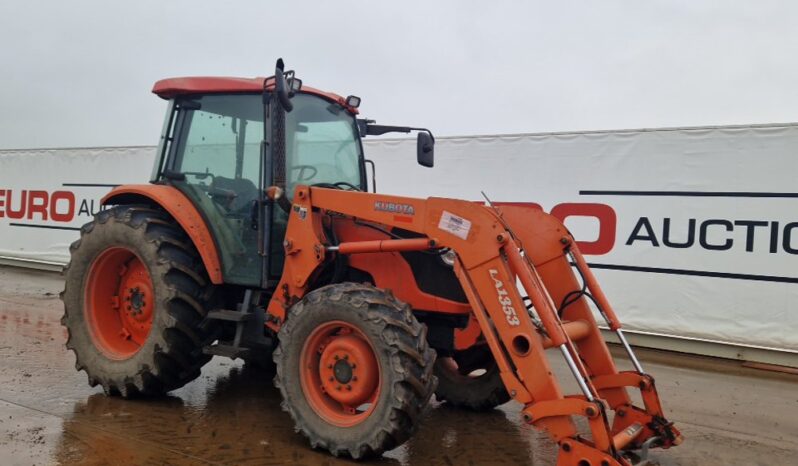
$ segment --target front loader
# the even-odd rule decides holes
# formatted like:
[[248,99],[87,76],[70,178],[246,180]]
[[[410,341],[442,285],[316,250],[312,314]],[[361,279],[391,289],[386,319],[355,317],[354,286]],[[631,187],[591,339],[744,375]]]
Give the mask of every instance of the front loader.
[[[180,387],[197,377],[202,366],[215,354],[273,368],[285,409],[313,447],[357,459],[378,455],[405,442],[417,428],[433,392],[439,400],[472,410],[491,409],[512,399],[522,404],[523,421],[547,432],[559,445],[557,465],[584,466],[630,465],[636,450],[679,445],[682,435],[664,415],[652,376],[645,372],[624,337],[621,324],[568,230],[555,218],[530,205],[498,205],[443,198],[416,199],[368,192],[362,136],[418,131],[417,156],[419,164],[433,167],[434,139],[427,129],[381,125],[357,117],[360,100],[305,87],[279,60],[273,78],[177,78],[158,81],[152,91],[170,102],[150,184],[117,186],[102,201],[108,207],[81,229],[81,238],[72,245],[63,298],[69,348],[75,352],[77,370],[85,370],[91,385],[125,397],[160,394]],[[594,310],[620,340],[636,370],[619,373],[594,318]],[[576,381],[578,393],[566,395],[549,362],[560,357]],[[644,406],[634,406],[627,389],[640,390]]]

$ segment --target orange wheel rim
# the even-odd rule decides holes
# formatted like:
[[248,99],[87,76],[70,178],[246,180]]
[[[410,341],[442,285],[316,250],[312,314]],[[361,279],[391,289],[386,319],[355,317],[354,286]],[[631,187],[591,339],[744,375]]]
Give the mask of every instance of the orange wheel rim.
[[102,252],[91,264],[86,285],[84,313],[94,345],[107,356],[113,359],[126,359],[137,353],[147,339],[152,326],[155,296],[151,277],[146,267],[139,257],[129,249],[121,247],[113,247]]
[[339,427],[350,427],[362,423],[374,410],[379,397],[381,381],[380,370],[373,347],[363,332],[351,324],[341,321],[332,321],[315,328],[303,346],[301,354],[300,378],[303,391],[310,405],[319,416],[329,423]]

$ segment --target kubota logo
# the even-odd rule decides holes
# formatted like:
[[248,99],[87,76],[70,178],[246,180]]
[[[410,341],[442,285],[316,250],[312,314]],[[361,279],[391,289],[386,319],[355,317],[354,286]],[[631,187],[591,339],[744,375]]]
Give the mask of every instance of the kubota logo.
[[415,215],[415,210],[413,206],[414,205],[379,201],[376,201],[374,208],[376,211],[380,211],[411,216]]
[[512,305],[512,301],[506,288],[503,281],[499,278],[497,278],[499,272],[495,269],[490,269],[489,272],[490,276],[493,280],[498,294],[498,300],[506,317],[508,324],[512,326],[518,326],[520,323],[517,313]]

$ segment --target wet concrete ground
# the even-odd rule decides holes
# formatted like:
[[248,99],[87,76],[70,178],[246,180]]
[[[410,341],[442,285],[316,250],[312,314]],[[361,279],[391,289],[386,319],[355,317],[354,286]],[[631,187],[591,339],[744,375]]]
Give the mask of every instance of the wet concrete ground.
[[[231,361],[216,358],[203,369],[201,378],[164,398],[136,401],[108,397],[87,385],[85,373],[75,372],[73,355],[64,349],[65,333],[59,322],[63,307],[57,296],[62,287],[60,275],[0,267],[0,465],[86,464],[91,465],[122,464],[152,465],[213,464],[321,465],[354,464],[310,449],[304,439],[293,431],[291,419],[279,409],[279,394],[272,386],[270,377]],[[640,356],[647,370],[655,375],[668,417],[677,423],[687,439],[682,446],[653,454],[659,465],[798,465],[798,377],[742,368],[738,363],[641,350]],[[435,403],[419,432],[409,442],[370,464],[403,465],[554,465],[556,447],[544,436],[519,422],[520,405],[511,403],[489,413],[467,413]],[[556,366],[562,380],[568,380],[564,367]],[[574,393],[574,385],[565,384]]]

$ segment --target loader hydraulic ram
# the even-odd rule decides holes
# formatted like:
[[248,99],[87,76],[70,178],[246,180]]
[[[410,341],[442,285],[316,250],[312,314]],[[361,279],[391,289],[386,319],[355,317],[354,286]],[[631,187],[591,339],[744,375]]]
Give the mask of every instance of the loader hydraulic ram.
[[[306,294],[320,268],[332,256],[388,252],[452,250],[456,255],[454,269],[511,398],[523,404],[523,420],[548,432],[559,444],[558,465],[629,465],[622,451],[654,445],[666,448],[681,443],[680,433],[664,416],[652,377],[644,372],[622,332],[621,325],[569,232],[553,217],[537,209],[515,206],[487,207],[471,202],[441,198],[418,199],[300,186],[296,190],[284,243],[286,255],[284,275],[268,308],[272,328],[278,330],[287,310]],[[345,218],[411,231],[424,236],[418,238],[348,241],[344,238],[337,244],[324,234],[324,225]],[[585,299],[591,295],[607,326],[618,335],[636,370],[618,372]],[[565,396],[544,352],[550,348],[561,355],[580,388],[579,394]],[[571,416],[585,417],[590,428],[590,440],[579,435]],[[641,390],[644,407],[632,406],[626,387]],[[515,285],[518,280],[532,305],[527,305]],[[585,283],[581,289],[572,269],[572,264]],[[616,413],[610,426],[610,410]]]
[[[212,356],[244,359],[247,364],[273,371],[286,410],[312,446],[357,459],[380,454],[405,442],[417,428],[432,396],[452,406],[475,410],[491,409],[512,399],[522,404],[523,421],[548,432],[559,445],[559,466],[628,466],[638,450],[643,457],[651,447],[667,448],[681,442],[679,431],[665,418],[652,377],[643,370],[625,339],[619,321],[568,230],[556,219],[529,204],[497,205],[442,198],[417,199],[370,193],[362,138],[370,135],[417,132],[417,161],[422,166],[433,167],[434,137],[424,128],[379,125],[357,117],[360,100],[307,87],[278,61],[272,78],[193,77],[164,79],[152,91],[169,103],[150,184],[117,186],[102,200],[106,208],[80,230],[80,238],[71,245],[63,296],[68,348],[75,352],[77,369],[86,371],[90,386],[101,386],[107,394],[127,397],[164,394],[194,380]],[[593,307],[624,346],[635,371],[618,372],[595,321]],[[579,392],[567,396],[555,374],[552,358],[562,358]],[[633,406],[628,389],[640,390],[644,406]]]

